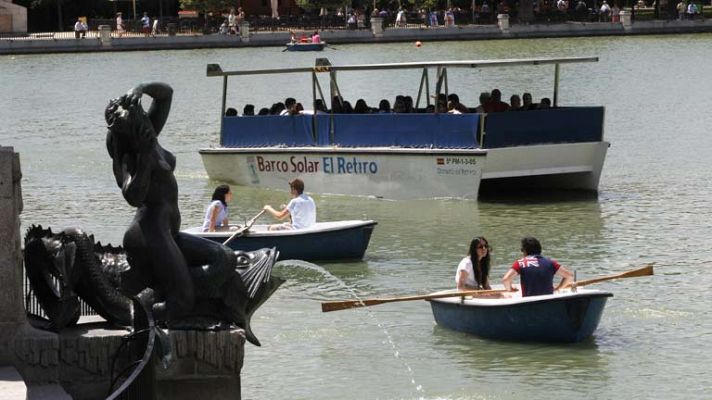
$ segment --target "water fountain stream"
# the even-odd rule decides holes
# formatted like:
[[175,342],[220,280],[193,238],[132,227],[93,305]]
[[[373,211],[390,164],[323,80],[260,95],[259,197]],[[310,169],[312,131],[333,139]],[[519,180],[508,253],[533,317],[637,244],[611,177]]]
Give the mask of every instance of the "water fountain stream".
[[[308,270],[317,272],[322,276],[336,283],[342,288],[346,290],[353,298],[363,304],[363,300],[353,288],[345,283],[344,281],[321,266],[300,260],[288,260],[275,263],[275,269],[278,275],[281,268],[288,267],[297,267]],[[386,337],[386,341],[393,352],[394,357],[399,360],[407,371],[410,381],[418,395],[418,398],[425,398],[425,391],[422,385],[417,383],[414,377],[414,371],[406,360],[400,357],[400,351],[398,346],[384,324],[377,318],[375,313],[366,307],[362,307],[368,317],[379,327]]]

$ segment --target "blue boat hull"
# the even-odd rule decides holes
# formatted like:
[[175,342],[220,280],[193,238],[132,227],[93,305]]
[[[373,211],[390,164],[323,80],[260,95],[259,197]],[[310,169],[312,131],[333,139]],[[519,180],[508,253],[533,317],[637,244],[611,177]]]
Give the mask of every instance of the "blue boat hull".
[[[312,232],[301,235],[269,236],[242,236],[234,239],[228,245],[235,250],[251,251],[263,248],[276,247],[279,252],[278,260],[295,259],[309,261],[322,260],[338,260],[361,259],[367,248],[376,222],[370,224],[344,229],[320,232]],[[212,237],[207,238],[222,243],[226,238]]]
[[324,43],[300,43],[298,44],[287,44],[287,51],[322,51],[325,45]]
[[607,299],[613,295],[607,292],[597,292],[595,293],[578,295],[574,294],[564,297],[552,297],[539,301],[524,302],[500,306],[461,304],[457,302],[430,301],[433,313],[437,324],[450,329],[490,339],[517,341],[560,342],[579,342],[591,336],[599,324]]

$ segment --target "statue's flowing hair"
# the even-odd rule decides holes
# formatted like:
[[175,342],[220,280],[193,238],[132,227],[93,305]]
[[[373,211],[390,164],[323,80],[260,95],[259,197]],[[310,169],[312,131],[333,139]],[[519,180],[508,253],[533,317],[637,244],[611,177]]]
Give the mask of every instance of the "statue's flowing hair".
[[[107,147],[112,157],[129,153],[141,153],[149,151],[156,143],[158,135],[154,128],[152,123],[147,114],[142,108],[140,98],[136,99],[126,95],[111,100],[105,111],[105,118],[108,130],[107,135]],[[114,154],[115,150],[121,154]]]

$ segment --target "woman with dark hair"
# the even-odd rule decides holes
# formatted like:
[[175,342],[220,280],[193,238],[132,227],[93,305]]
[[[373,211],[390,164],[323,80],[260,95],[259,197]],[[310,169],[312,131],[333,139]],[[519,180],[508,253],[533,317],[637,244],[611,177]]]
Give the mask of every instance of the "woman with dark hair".
[[221,228],[226,229],[228,226],[228,208],[227,203],[232,200],[232,193],[230,187],[227,185],[219,185],[214,191],[210,204],[207,208],[202,228],[203,232],[213,232]]
[[490,248],[488,242],[485,238],[480,236],[472,239],[467,256],[462,259],[459,264],[457,269],[456,278],[457,289],[460,290],[484,289],[491,290],[488,277],[490,269]]
[[355,102],[354,113],[360,114],[363,114],[370,113],[370,109],[364,99],[358,99],[356,103]]

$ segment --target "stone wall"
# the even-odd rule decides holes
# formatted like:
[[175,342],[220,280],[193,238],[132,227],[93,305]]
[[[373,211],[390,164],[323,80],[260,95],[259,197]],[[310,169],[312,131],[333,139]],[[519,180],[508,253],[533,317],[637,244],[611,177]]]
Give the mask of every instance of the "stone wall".
[[0,33],[11,32],[27,32],[27,12],[26,8],[18,5],[12,4],[12,2],[7,0],[0,0]]

